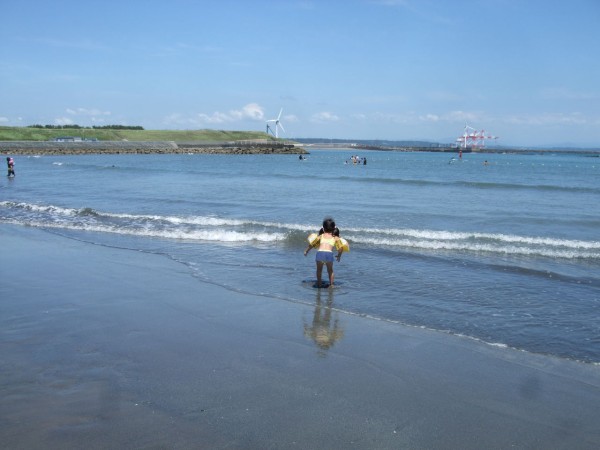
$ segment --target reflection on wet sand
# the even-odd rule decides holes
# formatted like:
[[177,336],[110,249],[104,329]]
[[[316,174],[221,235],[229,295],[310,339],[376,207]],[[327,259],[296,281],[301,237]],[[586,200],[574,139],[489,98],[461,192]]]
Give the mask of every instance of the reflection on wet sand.
[[314,341],[318,348],[318,352],[319,356],[325,357],[328,350],[339,340],[343,337],[344,333],[339,322],[338,312],[333,310],[333,290],[327,289],[327,300],[322,300],[322,290],[317,291],[315,307],[313,315],[312,324],[304,323],[304,335]]

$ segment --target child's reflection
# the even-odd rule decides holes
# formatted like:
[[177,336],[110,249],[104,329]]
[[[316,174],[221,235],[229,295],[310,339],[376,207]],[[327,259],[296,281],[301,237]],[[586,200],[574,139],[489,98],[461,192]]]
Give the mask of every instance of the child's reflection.
[[318,348],[318,354],[323,357],[326,356],[326,352],[339,340],[343,337],[344,332],[339,323],[338,313],[333,310],[333,290],[327,290],[327,299],[325,305],[321,299],[321,289],[316,294],[316,302],[311,326],[305,322],[304,327],[304,334],[315,342]]

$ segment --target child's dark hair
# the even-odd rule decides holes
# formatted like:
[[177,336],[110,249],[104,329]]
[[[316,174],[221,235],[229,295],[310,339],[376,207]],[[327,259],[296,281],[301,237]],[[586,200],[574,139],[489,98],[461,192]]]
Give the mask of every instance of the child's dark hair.
[[335,227],[332,233],[333,236],[338,237],[340,236],[340,232],[338,227]]
[[332,218],[328,217],[326,217],[323,221],[323,228],[324,232],[331,233],[333,232],[336,227],[335,222]]

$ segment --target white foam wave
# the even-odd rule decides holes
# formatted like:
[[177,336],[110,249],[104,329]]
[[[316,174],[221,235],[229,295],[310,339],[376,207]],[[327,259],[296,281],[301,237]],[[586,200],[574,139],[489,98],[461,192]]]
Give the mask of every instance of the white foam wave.
[[55,215],[72,216],[80,214],[86,211],[92,212],[102,217],[134,220],[144,220],[170,223],[176,225],[223,226],[255,226],[278,229],[284,229],[290,231],[304,231],[308,233],[313,227],[309,225],[295,224],[286,224],[278,222],[274,222],[247,220],[228,218],[220,218],[212,216],[167,216],[140,214],[118,213],[95,211],[88,208],[77,209],[60,207],[51,205],[36,205],[36,204],[2,201],[0,206],[19,208],[34,212],[47,213]]
[[[297,232],[308,233],[315,230],[313,226],[294,223],[284,223],[209,216],[189,216],[138,214],[96,211],[89,208],[76,209],[57,206],[1,201],[0,206],[16,210],[22,223],[35,223],[42,226],[153,237],[220,242],[273,242],[282,241]],[[430,251],[451,251],[495,254],[505,256],[535,256],[569,259],[600,259],[600,242],[514,235],[509,234],[391,228],[387,229],[346,228],[343,235],[352,243],[378,248],[392,247]]]
[[468,240],[484,240],[532,245],[544,245],[567,248],[592,250],[596,249],[600,249],[600,241],[587,241],[525,236],[510,235],[495,233],[459,232],[440,230],[391,229],[376,229],[354,228],[349,228],[344,231],[370,235],[374,233],[379,235],[388,236],[399,236],[438,241],[441,240],[447,241]]
[[64,208],[56,206],[50,205],[44,205],[44,206],[33,204],[17,202],[3,201],[0,202],[0,206],[5,207],[11,207],[18,208],[34,212],[55,214],[59,215],[70,216],[77,214],[80,210],[69,208]]
[[400,247],[416,249],[457,251],[494,253],[498,254],[516,256],[539,256],[555,258],[576,259],[574,258],[600,259],[600,252],[583,251],[574,249],[563,249],[552,247],[536,247],[509,245],[501,245],[489,243],[468,242],[436,240],[387,239],[377,238],[358,238],[352,240],[353,242],[380,246]]
[[[206,231],[164,230],[142,229],[123,228],[118,226],[63,223],[52,223],[37,221],[31,221],[26,225],[38,228],[47,228],[89,232],[110,233],[134,236],[172,239],[236,243],[251,242],[270,242],[282,239],[283,238],[269,233],[243,233],[232,231]],[[22,223],[16,220],[7,220],[2,222],[17,225],[22,225]]]

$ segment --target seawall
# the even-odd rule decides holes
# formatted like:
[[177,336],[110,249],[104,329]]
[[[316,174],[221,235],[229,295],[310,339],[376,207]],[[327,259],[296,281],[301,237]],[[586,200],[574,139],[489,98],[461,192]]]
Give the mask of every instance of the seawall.
[[23,155],[54,154],[163,154],[192,154],[196,153],[203,154],[308,154],[304,148],[285,143],[281,143],[268,141],[262,142],[253,141],[209,142],[139,141],[78,141],[74,142],[36,141],[1,141],[0,146],[0,154]]

